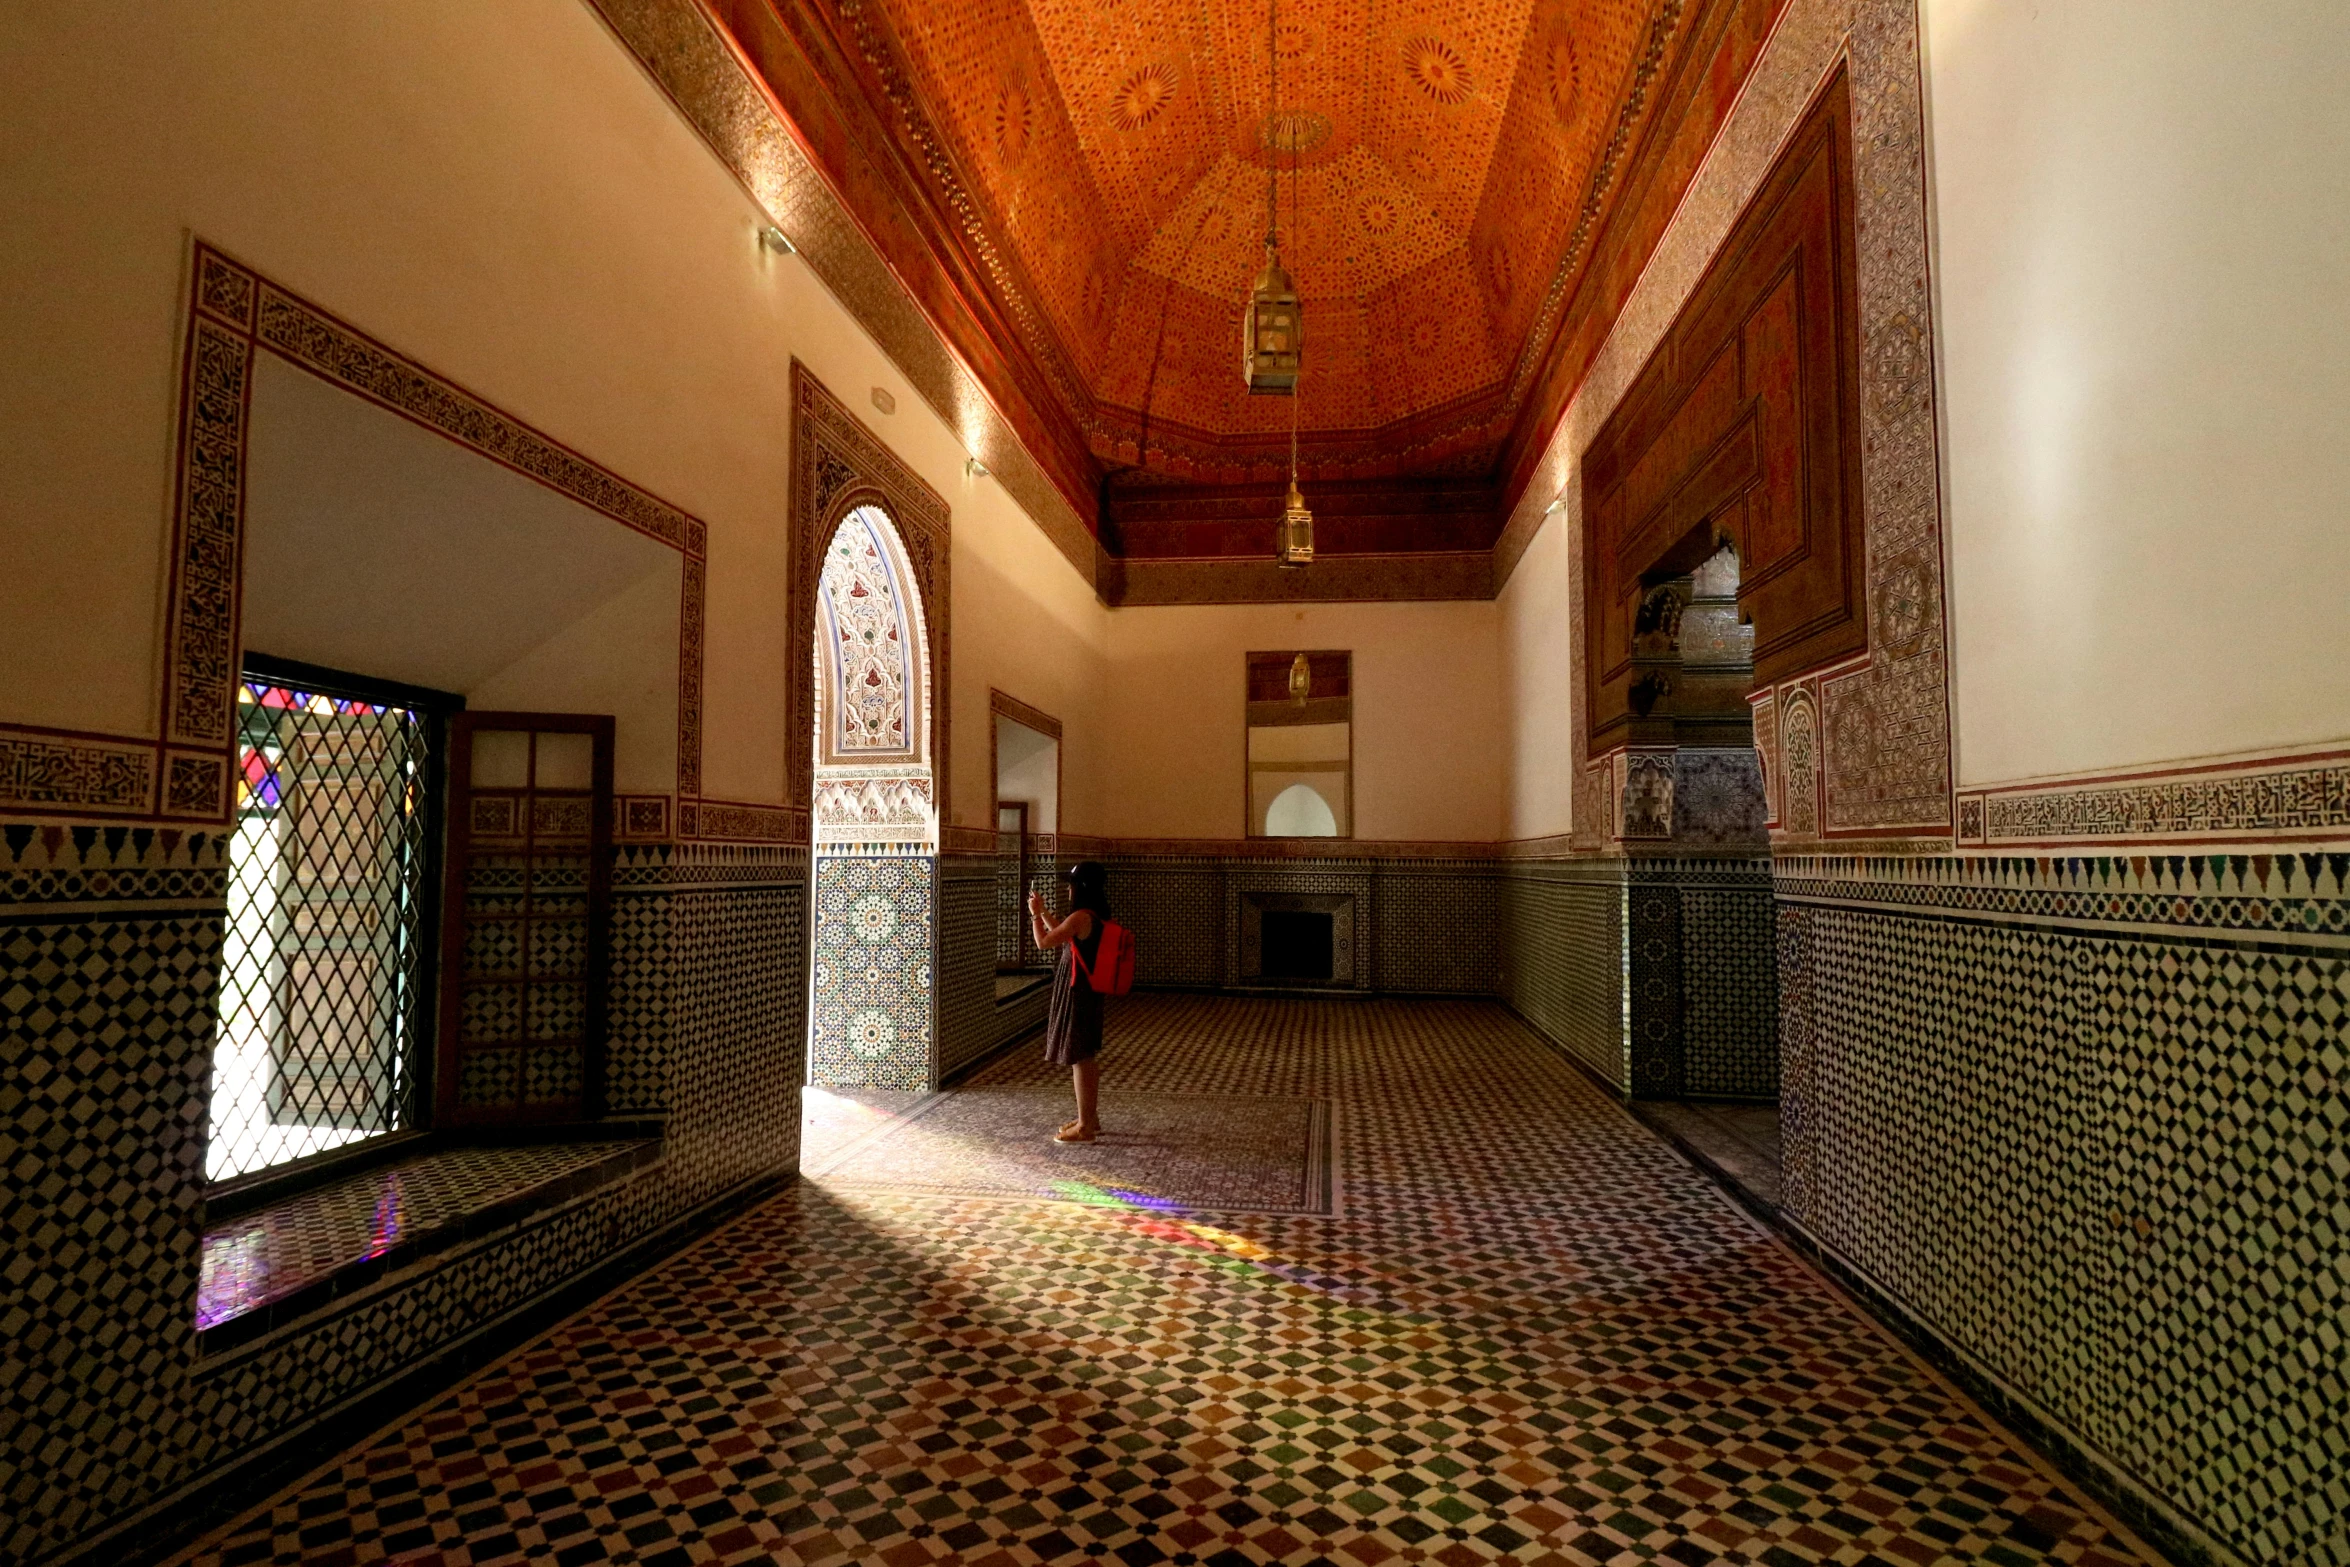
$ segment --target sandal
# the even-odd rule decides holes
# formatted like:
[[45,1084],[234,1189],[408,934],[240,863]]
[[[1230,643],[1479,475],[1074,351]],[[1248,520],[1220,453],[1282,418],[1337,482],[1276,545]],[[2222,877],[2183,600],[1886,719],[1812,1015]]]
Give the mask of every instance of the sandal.
[[1055,1142],[1068,1143],[1092,1142],[1098,1138],[1098,1130],[1090,1131],[1084,1129],[1075,1122],[1059,1130],[1055,1137]]

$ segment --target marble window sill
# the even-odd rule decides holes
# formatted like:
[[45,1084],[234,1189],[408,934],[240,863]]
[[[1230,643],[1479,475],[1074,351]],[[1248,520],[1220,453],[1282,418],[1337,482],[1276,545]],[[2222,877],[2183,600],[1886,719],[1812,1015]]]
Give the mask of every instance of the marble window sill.
[[195,1321],[200,1354],[213,1354],[249,1342],[440,1251],[484,1236],[645,1168],[660,1158],[664,1145],[659,1137],[630,1136],[517,1145],[442,1147],[321,1185],[206,1227]]
[[1049,988],[1053,978],[1049,972],[1039,973],[999,973],[995,978],[995,1002],[999,1007],[1025,998],[1036,991]]

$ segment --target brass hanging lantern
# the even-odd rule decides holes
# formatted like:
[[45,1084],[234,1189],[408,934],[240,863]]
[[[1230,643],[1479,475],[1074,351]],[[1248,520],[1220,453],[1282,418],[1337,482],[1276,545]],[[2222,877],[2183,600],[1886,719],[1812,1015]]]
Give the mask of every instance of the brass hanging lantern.
[[1293,470],[1284,514],[1279,525],[1278,542],[1279,565],[1285,568],[1309,565],[1314,558],[1313,517],[1305,504],[1296,482],[1293,453]]
[[1311,693],[1311,671],[1307,654],[1301,651],[1295,655],[1288,676],[1288,687],[1293,702],[1302,707],[1308,700]]
[[[1302,359],[1302,316],[1297,291],[1279,256],[1277,154],[1282,136],[1277,132],[1266,140],[1268,171],[1268,220],[1265,238],[1265,264],[1250,294],[1243,315],[1243,370],[1245,387],[1251,395],[1295,395]],[[1268,125],[1283,128],[1278,89],[1278,0],[1272,0],[1268,33],[1269,84]],[[1295,191],[1295,156],[1299,145],[1295,128],[1287,128],[1286,139],[1292,156],[1293,200]]]
[[1255,283],[1244,316],[1244,382],[1251,395],[1294,395],[1302,361],[1302,314],[1294,283],[1281,263],[1275,240],[1268,234],[1265,267]]
[[[1292,398],[1290,477],[1285,509],[1276,529],[1276,557],[1281,568],[1303,567],[1313,560],[1312,516],[1298,489],[1298,434],[1302,353],[1302,311],[1296,287],[1281,261],[1278,246],[1278,164],[1274,156],[1284,140],[1291,155],[1293,213],[1296,193],[1299,120],[1282,116],[1279,93],[1278,0],[1271,0],[1268,36],[1269,85],[1267,125],[1276,129],[1264,140],[1268,153],[1268,213],[1264,266],[1249,297],[1243,316],[1243,373],[1247,391],[1253,395],[1280,395]],[[1292,668],[1291,689],[1302,703],[1306,672],[1302,657]]]

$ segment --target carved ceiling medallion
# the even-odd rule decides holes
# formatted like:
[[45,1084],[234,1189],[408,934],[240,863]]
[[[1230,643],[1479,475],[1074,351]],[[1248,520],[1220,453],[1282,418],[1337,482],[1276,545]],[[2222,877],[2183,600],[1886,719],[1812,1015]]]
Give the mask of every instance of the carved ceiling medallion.
[[1424,35],[1409,39],[1402,46],[1403,69],[1408,80],[1430,99],[1449,107],[1465,103],[1475,93],[1475,79],[1462,55],[1444,40]]
[[1579,104],[1579,69],[1572,36],[1562,24],[1554,31],[1547,51],[1546,83],[1551,106],[1562,125],[1572,124]]
[[1119,130],[1133,131],[1151,124],[1174,96],[1179,78],[1174,66],[1164,63],[1153,63],[1136,70],[1122,82],[1111,100],[1110,119]]
[[1259,124],[1257,146],[1261,154],[1279,154],[1282,165],[1286,168],[1289,155],[1309,153],[1329,142],[1333,127],[1328,117],[1308,110],[1285,108],[1266,115]]

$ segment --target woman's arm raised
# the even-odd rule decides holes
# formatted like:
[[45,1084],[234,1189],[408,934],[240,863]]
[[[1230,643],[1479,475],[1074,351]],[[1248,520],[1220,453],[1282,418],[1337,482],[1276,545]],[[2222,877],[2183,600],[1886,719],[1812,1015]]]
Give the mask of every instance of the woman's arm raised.
[[1048,916],[1042,896],[1033,892],[1028,896],[1034,942],[1042,950],[1081,941],[1091,934],[1094,917],[1090,911],[1083,909],[1074,910],[1057,924],[1048,924]]

